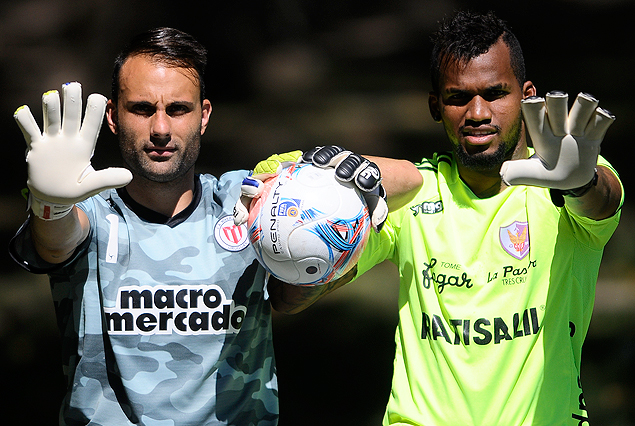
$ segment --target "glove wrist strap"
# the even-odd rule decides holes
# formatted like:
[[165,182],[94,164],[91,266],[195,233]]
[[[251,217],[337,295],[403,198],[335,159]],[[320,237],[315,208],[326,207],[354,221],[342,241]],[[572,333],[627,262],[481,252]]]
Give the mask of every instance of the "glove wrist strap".
[[58,204],[36,198],[29,192],[28,205],[34,215],[46,221],[58,220],[64,217],[71,212],[73,205],[68,205]]
[[575,198],[579,198],[588,193],[591,188],[597,185],[599,177],[596,169],[595,168],[593,179],[586,184],[580,187],[566,190],[550,189],[550,193],[553,203],[558,207],[562,207],[564,204],[564,196],[567,196]]

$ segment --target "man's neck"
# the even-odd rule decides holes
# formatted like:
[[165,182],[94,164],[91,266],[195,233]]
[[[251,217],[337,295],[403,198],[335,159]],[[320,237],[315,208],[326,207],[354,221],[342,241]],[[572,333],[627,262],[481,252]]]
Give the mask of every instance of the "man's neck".
[[195,175],[193,169],[184,176],[176,180],[163,183],[151,181],[136,175],[130,183],[126,187],[129,196],[138,203],[149,209],[162,214],[168,217],[172,217],[186,208],[193,201],[194,187],[194,179]]
[[478,198],[488,198],[496,195],[503,191],[506,187],[503,182],[497,170],[483,172],[485,171],[476,171],[464,168],[462,165],[459,165],[459,174],[462,180]]

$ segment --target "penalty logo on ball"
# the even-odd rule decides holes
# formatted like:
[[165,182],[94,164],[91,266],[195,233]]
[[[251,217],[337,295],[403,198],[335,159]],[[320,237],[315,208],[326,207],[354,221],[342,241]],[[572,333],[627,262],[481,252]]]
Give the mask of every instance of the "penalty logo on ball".
[[371,227],[368,209],[361,195],[353,184],[339,182],[335,177],[334,168],[322,169],[309,164],[297,164],[283,170],[278,176],[267,181],[261,197],[252,202],[248,224],[249,238],[259,260],[264,267],[275,276],[285,282],[300,285],[313,285],[326,283],[342,276],[355,265],[367,241]]

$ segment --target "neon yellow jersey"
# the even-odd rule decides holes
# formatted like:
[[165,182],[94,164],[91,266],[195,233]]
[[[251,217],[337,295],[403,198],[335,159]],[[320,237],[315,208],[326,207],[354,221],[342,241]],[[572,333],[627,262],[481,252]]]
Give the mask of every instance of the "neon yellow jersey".
[[[579,376],[582,344],[588,329],[594,301],[595,286],[603,248],[618,225],[620,212],[606,220],[596,221],[572,215],[566,208],[554,207],[548,189],[525,186],[511,187],[491,198],[478,199],[460,179],[452,154],[438,154],[418,165],[423,177],[423,188],[409,205],[391,214],[380,234],[373,234],[358,265],[359,275],[387,258],[398,265],[400,273],[399,313],[392,388],[383,425],[399,424],[432,426],[463,425],[582,425],[587,417]],[[602,157],[598,164],[610,166]]]

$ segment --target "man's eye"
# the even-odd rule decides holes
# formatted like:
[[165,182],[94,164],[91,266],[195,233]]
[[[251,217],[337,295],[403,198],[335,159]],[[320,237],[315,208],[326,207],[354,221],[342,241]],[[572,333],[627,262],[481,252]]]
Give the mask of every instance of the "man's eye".
[[135,114],[149,116],[153,114],[154,114],[155,108],[149,105],[139,104],[138,105],[134,105],[131,109],[131,111]]
[[170,105],[166,110],[167,114],[171,116],[176,116],[185,114],[189,112],[191,110],[185,105]]
[[492,91],[488,91],[484,97],[486,100],[491,101],[502,98],[507,95],[508,92],[503,90],[490,90]]
[[446,96],[445,101],[446,104],[457,105],[464,104],[468,102],[470,97],[467,94],[463,93],[456,93]]

